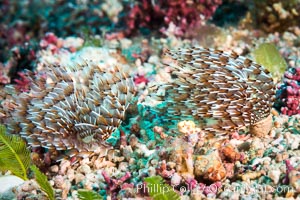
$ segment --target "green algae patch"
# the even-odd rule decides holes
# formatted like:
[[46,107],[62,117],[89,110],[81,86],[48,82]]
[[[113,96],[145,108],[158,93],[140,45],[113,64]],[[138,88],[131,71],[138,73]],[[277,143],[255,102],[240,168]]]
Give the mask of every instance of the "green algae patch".
[[84,190],[86,189],[82,189],[78,190],[78,198],[81,200],[103,200],[103,199],[99,194],[94,191]]
[[173,187],[165,183],[164,182],[163,178],[159,176],[151,176],[153,177],[148,177],[144,179],[147,185],[147,191],[151,197],[155,200],[180,200],[180,196],[174,191]]
[[14,175],[19,177],[23,179],[24,180],[28,180],[27,173],[27,171],[30,165],[30,152],[27,148],[26,144],[22,139],[21,137],[14,135],[9,135],[5,133],[5,127],[2,125],[0,125],[0,171],[3,172],[10,170]]
[[48,196],[49,200],[55,200],[55,195],[54,190],[48,181],[48,180],[47,176],[40,171],[35,165],[31,165],[30,168],[34,173],[36,182],[38,183],[42,191],[44,191],[47,196]]
[[261,65],[263,66],[271,72],[274,78],[279,79],[280,79],[286,70],[287,68],[287,64],[283,57],[282,57],[277,49],[274,44],[270,43],[264,43],[260,45],[259,46],[259,47],[253,51],[253,56],[256,62]]

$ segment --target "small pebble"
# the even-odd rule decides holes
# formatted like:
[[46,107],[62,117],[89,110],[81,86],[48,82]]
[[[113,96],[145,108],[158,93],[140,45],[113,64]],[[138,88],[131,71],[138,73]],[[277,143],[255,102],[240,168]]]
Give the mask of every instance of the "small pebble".
[[27,192],[28,192],[38,189],[39,187],[35,181],[34,180],[30,180],[28,181],[24,181],[26,182],[22,185],[21,186],[22,191]]
[[75,178],[75,170],[71,168],[69,170],[68,168],[67,175],[67,176],[70,182],[72,182]]
[[85,158],[80,161],[80,165],[88,165],[90,163],[90,159],[88,157],[86,158]]
[[280,177],[281,173],[280,170],[272,170],[268,172],[268,176],[272,179],[275,184],[278,184]]
[[59,170],[59,166],[58,165],[54,165],[50,167],[50,172],[57,173]]
[[152,159],[150,162],[151,165],[153,166],[157,166],[158,164],[158,160],[156,159]]
[[65,182],[65,183],[62,189],[62,199],[66,199],[70,190],[71,186],[71,183],[69,182]]
[[128,170],[128,163],[126,162],[121,162],[120,164],[119,162],[119,166],[118,169],[123,172],[129,171]]
[[179,185],[182,179],[182,178],[178,173],[174,173],[171,179],[171,185],[177,186],[178,185]]
[[77,184],[86,178],[85,177],[84,175],[80,173],[76,173],[75,178],[75,183]]
[[282,162],[283,161],[283,157],[282,154],[277,154],[275,159],[277,163],[278,162]]
[[77,170],[79,172],[85,174],[87,174],[91,173],[91,170],[90,166],[86,165],[88,164],[84,164],[80,166]]
[[65,181],[63,176],[59,175],[57,175],[56,177],[55,175],[54,182],[56,187],[60,189],[64,189],[63,188],[65,185]]
[[71,162],[68,160],[62,160],[60,166],[59,174],[62,175],[64,175],[69,167],[71,166]]
[[149,177],[157,175],[156,174],[156,169],[153,167],[149,167],[148,170]]

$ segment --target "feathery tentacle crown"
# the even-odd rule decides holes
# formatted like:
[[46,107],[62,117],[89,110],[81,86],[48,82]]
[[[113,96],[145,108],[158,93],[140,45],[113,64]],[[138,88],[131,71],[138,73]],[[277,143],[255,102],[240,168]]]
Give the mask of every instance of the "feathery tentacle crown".
[[175,77],[172,82],[164,86],[165,92],[164,100],[167,104],[167,108],[168,116],[172,116],[179,119],[183,116],[191,116],[203,126],[203,130],[217,135],[227,133],[241,128],[250,126],[264,119],[269,116],[274,99],[274,84],[270,73],[263,67],[247,58],[240,56],[235,53],[228,54],[218,50],[195,47],[187,49],[180,49],[176,51],[168,51],[167,54],[175,61],[167,64],[173,69],[172,73]]
[[132,79],[129,74],[122,71],[117,67],[113,67],[106,69],[90,61],[83,61],[72,66],[46,66],[46,72],[47,78],[32,79],[31,91],[28,93],[22,93],[17,99],[20,105],[14,114],[15,120],[15,126],[11,127],[11,131],[19,134],[29,142],[27,143],[33,147],[41,146],[49,149],[62,150],[72,150],[74,155],[82,151],[91,151],[92,146],[98,145],[108,138],[119,126],[124,118],[126,110],[135,93],[134,84]]

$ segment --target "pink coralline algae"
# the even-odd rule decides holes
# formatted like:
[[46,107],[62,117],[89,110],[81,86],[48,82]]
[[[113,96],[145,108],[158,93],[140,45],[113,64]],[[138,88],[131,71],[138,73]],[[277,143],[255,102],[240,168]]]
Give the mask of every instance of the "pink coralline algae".
[[216,195],[217,194],[219,189],[222,187],[222,183],[220,182],[216,182],[212,184],[207,186],[208,185],[206,185],[202,183],[199,184],[200,189],[204,191],[203,192],[205,195],[212,194]]
[[147,83],[150,81],[143,75],[136,75],[134,78],[134,82],[137,86],[138,85],[142,83],[148,84]]
[[167,165],[165,160],[164,159],[161,163],[160,167],[157,169],[157,173],[163,177],[164,178],[168,178],[172,177],[172,176],[175,172],[175,170],[173,169],[169,170],[167,169]]
[[52,53],[57,53],[58,49],[61,48],[61,44],[59,44],[59,41],[57,36],[53,33],[49,32],[50,33],[46,33],[44,37],[40,42],[40,47],[44,49],[50,49]]
[[57,36],[53,33],[49,32],[50,33],[46,33],[44,37],[40,42],[40,46],[43,48],[44,48],[51,44],[56,45],[58,41],[58,40]]
[[15,88],[21,92],[28,92],[30,89],[30,84],[31,82],[26,73],[22,72],[18,72],[18,74],[20,78],[18,79],[14,79],[14,80],[16,83]]
[[207,196],[210,195],[216,195],[221,187],[222,187],[222,182],[218,181],[208,185],[200,182],[199,184],[195,179],[190,179],[192,180],[187,180],[186,185],[187,183],[188,188],[190,189],[192,193],[200,193],[200,192]]
[[300,67],[296,67],[298,68],[292,68],[284,74],[284,83],[278,86],[277,97],[278,100],[277,107],[279,107],[282,113],[283,114],[291,116],[292,115],[300,114],[300,83],[299,85],[300,77]]
[[129,187],[129,186],[132,187],[124,182],[131,178],[131,176],[130,172],[126,172],[125,175],[118,179],[114,179],[110,177],[109,176],[104,170],[102,173],[102,174],[107,184],[107,190],[110,195],[112,195],[112,197],[115,197],[120,189],[123,189]]
[[294,169],[295,171],[295,169],[290,162],[290,160],[285,160],[286,170],[286,176],[283,181],[285,184],[289,183],[290,179],[289,181],[289,175]]
[[172,22],[179,30],[176,33],[176,35],[182,35],[187,29],[196,25],[201,21],[200,15],[204,16],[206,20],[211,17],[214,13],[217,8],[222,2],[222,0],[191,0],[193,1],[179,0],[167,1],[161,0],[155,1],[155,5],[152,0],[143,0],[131,7],[129,14],[125,19],[128,29],[126,34],[130,34],[139,28],[157,28],[164,32]]

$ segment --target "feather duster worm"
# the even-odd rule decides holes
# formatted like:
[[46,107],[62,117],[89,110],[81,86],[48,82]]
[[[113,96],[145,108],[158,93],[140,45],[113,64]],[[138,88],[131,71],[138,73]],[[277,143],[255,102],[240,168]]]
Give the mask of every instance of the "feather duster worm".
[[67,66],[46,66],[46,72],[47,78],[37,78],[31,77],[31,90],[27,93],[21,93],[16,99],[19,105],[13,115],[15,123],[10,128],[10,132],[20,134],[22,138],[26,139],[29,145],[33,147],[44,147],[51,150],[67,150],[68,156],[74,156],[84,152],[92,152],[94,147],[98,146],[102,143],[118,128],[125,116],[125,112],[134,96],[135,92],[133,80],[128,73],[121,71],[118,67],[104,68],[90,61],[82,61],[78,63]]
[[254,62],[247,58],[240,56],[235,53],[228,54],[218,50],[208,49],[197,47],[186,49],[180,49],[176,51],[168,51],[167,54],[173,59],[167,64],[172,68],[173,81],[157,87],[165,93],[159,96],[161,100],[165,101],[166,105],[165,113],[173,119],[181,119],[185,116],[191,116],[202,125],[203,131],[217,135],[223,134],[238,130],[243,127],[250,127],[250,132],[259,135],[265,134],[271,129],[271,123],[267,123],[269,127],[263,127],[267,124],[260,124],[261,120],[271,122],[272,119],[270,113],[274,99],[274,84],[270,73],[262,66]]

